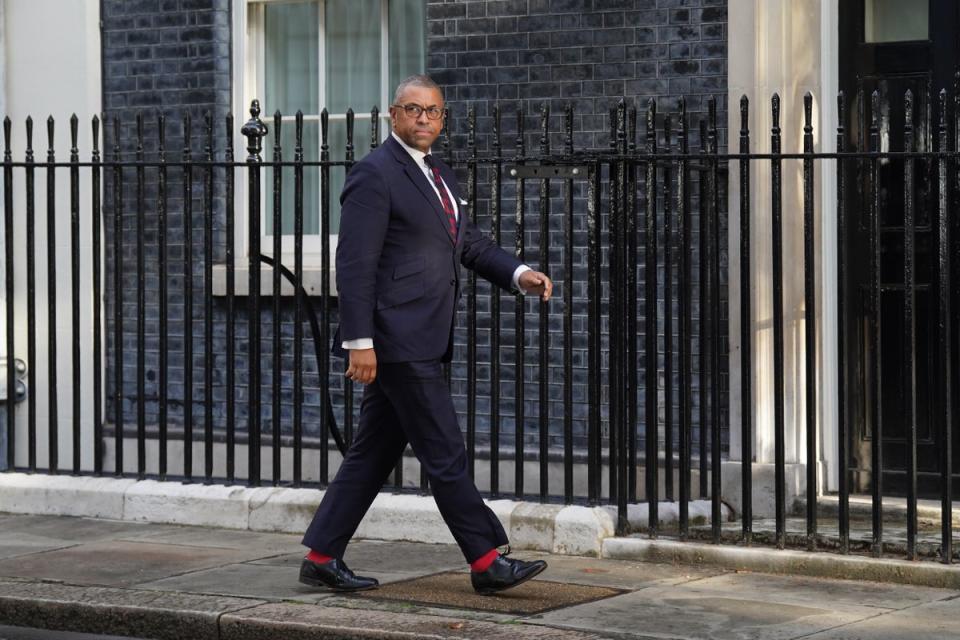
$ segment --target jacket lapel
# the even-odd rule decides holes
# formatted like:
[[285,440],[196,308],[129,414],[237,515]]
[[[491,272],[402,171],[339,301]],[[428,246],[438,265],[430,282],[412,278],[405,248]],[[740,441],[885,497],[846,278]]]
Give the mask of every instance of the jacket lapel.
[[416,164],[412,157],[390,136],[387,141],[395,155],[396,159],[403,163],[404,171],[431,206],[446,236],[450,237],[446,213],[444,211],[441,203],[433,186],[428,182],[428,178]]

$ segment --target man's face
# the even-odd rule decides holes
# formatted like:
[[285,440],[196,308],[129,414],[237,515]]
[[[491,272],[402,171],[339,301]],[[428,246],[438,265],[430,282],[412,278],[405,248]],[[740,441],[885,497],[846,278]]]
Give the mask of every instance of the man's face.
[[[431,108],[443,110],[444,104],[442,95],[439,90],[430,88],[411,86],[406,89],[396,104],[401,106],[391,106],[390,111],[393,130],[406,144],[423,152],[428,152],[440,133],[443,125],[443,118],[431,119],[426,111]],[[417,117],[407,113],[403,107],[415,104],[423,109]]]

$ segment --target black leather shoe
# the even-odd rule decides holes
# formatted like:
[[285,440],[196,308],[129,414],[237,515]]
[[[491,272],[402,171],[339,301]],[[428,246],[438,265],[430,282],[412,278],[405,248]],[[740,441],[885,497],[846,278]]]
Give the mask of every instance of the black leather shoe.
[[533,561],[524,561],[505,557],[501,555],[484,572],[471,572],[471,582],[476,592],[482,595],[490,595],[516,586],[529,580],[547,568],[546,562],[541,560]]
[[350,570],[342,560],[335,558],[325,563],[319,564],[306,559],[302,561],[299,577],[299,582],[312,586],[327,587],[333,590],[346,592],[373,589],[379,587],[379,582],[375,578],[357,576]]

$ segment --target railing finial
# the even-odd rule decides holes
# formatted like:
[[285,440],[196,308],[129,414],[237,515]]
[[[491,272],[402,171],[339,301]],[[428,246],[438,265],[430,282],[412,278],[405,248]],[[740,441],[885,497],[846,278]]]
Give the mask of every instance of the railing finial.
[[244,125],[241,130],[241,134],[248,138],[248,142],[247,149],[249,154],[246,162],[261,163],[262,141],[269,131],[266,126],[259,118],[261,111],[259,100],[253,99],[249,111],[251,117]]

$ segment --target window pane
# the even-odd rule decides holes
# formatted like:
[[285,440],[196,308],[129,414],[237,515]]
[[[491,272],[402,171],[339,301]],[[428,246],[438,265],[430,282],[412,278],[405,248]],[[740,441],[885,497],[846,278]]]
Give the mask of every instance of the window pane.
[[314,2],[267,4],[264,8],[265,66],[264,72],[265,93],[264,112],[271,116],[278,108],[284,115],[291,115],[300,109],[306,114],[318,114],[318,82],[319,20],[318,5]]
[[342,113],[351,107],[356,111],[367,112],[375,105],[380,106],[381,0],[327,0],[325,17],[326,97],[327,107],[331,113]]
[[423,73],[425,56],[425,3],[421,0],[390,0],[389,5],[389,57],[390,63],[389,76],[391,100],[393,91],[400,81],[413,74]]
[[[303,199],[304,235],[319,234],[319,169],[315,167],[304,167]],[[282,230],[283,235],[293,235],[295,226],[294,214],[295,198],[295,169],[291,166],[281,169],[282,190],[281,192]],[[274,168],[267,166],[264,175],[264,181],[261,188],[263,195],[265,223],[263,227],[266,235],[273,235],[273,192]],[[317,161],[319,157],[319,122],[304,122],[303,143],[305,161]],[[282,158],[284,162],[293,162],[295,155],[295,121],[284,121],[281,128],[281,140]],[[264,141],[263,159],[267,162],[272,161],[274,140],[273,122],[271,118],[267,123],[270,130]],[[266,252],[273,251],[267,247]]]
[[865,0],[865,41],[870,43],[925,40],[929,40],[929,0]]

